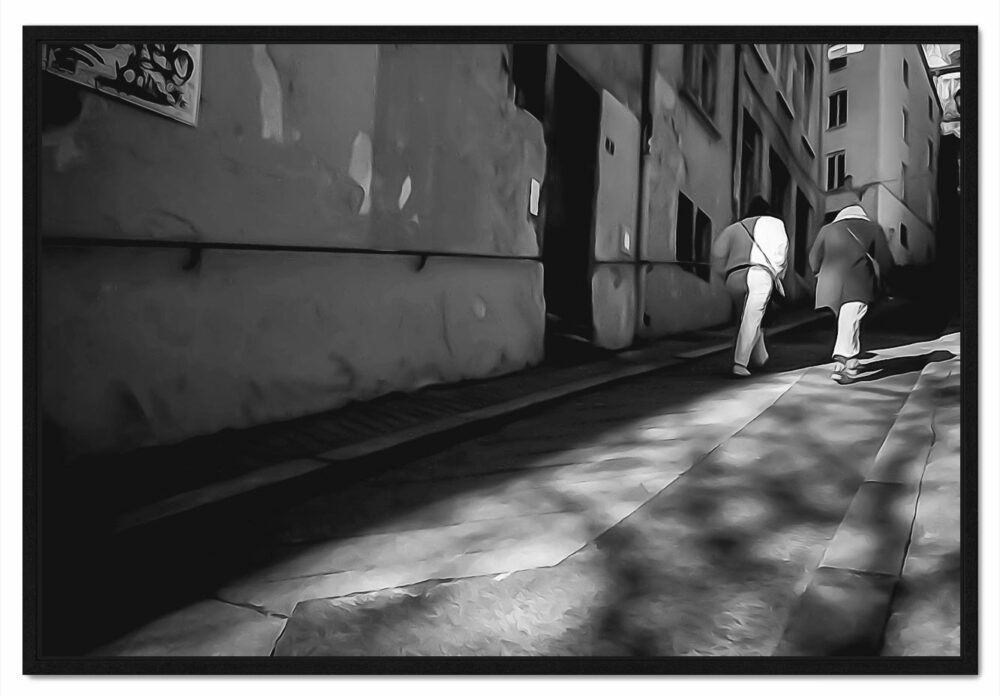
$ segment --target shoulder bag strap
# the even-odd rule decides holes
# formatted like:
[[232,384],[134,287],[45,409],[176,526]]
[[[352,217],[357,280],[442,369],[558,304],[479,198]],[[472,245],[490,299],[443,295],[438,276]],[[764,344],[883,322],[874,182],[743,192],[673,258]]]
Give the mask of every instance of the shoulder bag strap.
[[881,285],[881,273],[879,265],[872,255],[868,251],[866,246],[850,228],[849,226],[845,225],[845,228],[863,250],[867,259],[871,262],[876,280],[877,284]]
[[742,219],[740,222],[741,226],[745,229],[753,244],[759,250],[766,260],[768,265],[766,269],[771,276],[775,286],[778,292],[781,296],[785,296],[785,292],[781,282],[776,275],[769,257],[756,240],[752,232]]

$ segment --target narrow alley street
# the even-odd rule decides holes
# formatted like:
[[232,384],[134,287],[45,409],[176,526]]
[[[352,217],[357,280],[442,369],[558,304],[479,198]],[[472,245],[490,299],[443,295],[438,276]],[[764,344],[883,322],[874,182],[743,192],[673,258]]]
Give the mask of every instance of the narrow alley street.
[[[812,654],[959,654],[958,424],[960,345],[958,330],[916,332],[874,320],[865,337],[864,371],[854,383],[841,385],[829,379],[828,327],[803,328],[773,339],[768,369],[742,381],[726,378],[727,355],[718,354],[595,389],[522,416],[490,434],[398,462],[378,475],[340,487],[333,472],[240,515],[211,523],[231,537],[212,541],[214,570],[194,563],[189,572],[210,585],[201,596],[167,601],[171,584],[119,557],[117,572],[156,608],[135,608],[151,620],[97,650],[98,655],[465,655],[754,656]],[[164,549],[190,540],[158,540]],[[839,598],[834,611],[826,602],[832,592]]]

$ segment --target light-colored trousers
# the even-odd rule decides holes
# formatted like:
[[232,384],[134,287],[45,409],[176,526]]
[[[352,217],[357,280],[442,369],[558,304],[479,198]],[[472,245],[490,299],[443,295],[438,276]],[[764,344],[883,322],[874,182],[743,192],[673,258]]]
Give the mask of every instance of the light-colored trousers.
[[768,358],[768,354],[765,346],[763,330],[761,324],[773,287],[772,276],[766,271],[757,267],[751,267],[746,274],[747,291],[735,345],[734,363],[746,367],[752,364],[756,366],[764,365]]
[[860,322],[867,313],[868,305],[862,302],[853,301],[842,304],[838,313],[838,327],[837,336],[832,356],[848,359],[857,357],[861,353],[860,340]]

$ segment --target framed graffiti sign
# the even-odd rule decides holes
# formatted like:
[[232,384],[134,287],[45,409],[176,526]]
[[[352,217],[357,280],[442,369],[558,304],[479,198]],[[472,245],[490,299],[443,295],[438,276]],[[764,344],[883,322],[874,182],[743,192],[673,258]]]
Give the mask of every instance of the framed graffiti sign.
[[197,124],[201,87],[201,44],[137,43],[122,44],[114,43],[65,44],[46,44],[43,54],[43,63],[46,71],[53,74],[193,126]]

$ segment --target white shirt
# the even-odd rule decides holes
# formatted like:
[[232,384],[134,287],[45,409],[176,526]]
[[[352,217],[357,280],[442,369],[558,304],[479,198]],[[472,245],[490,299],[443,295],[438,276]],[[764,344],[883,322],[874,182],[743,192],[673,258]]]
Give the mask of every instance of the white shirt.
[[785,272],[788,243],[787,235],[782,221],[776,218],[768,216],[762,216],[757,221],[753,230],[754,239],[756,243],[751,246],[750,263],[764,265],[770,267],[777,278],[782,278]]

